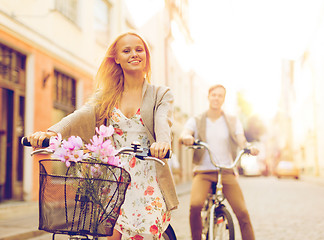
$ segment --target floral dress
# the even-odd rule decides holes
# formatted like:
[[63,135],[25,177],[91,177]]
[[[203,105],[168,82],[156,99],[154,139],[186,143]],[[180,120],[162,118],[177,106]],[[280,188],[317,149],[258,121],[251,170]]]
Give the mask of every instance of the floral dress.
[[[170,222],[171,212],[167,211],[165,202],[157,182],[155,165],[155,161],[143,161],[128,155],[122,155],[121,160],[123,167],[131,174],[131,182],[126,193],[125,201],[121,208],[121,212],[116,224],[115,229],[122,233],[122,239],[143,240],[147,240],[151,239],[155,240],[160,238]],[[109,123],[115,128],[114,141],[117,149],[126,146],[131,146],[132,141],[139,141],[142,147],[148,147],[150,144],[140,113],[140,108],[133,117],[129,118],[125,117],[121,111],[115,107],[112,112],[112,116]]]

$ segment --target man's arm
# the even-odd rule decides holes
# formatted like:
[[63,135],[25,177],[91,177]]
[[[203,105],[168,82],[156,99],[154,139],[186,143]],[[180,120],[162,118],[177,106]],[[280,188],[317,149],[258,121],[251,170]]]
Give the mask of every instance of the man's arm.
[[247,141],[244,135],[245,134],[237,134],[237,136],[236,134],[237,142],[239,149],[245,149],[243,148],[247,147]]
[[180,143],[185,145],[188,146],[193,145],[195,139],[194,138],[194,132],[192,130],[185,128],[182,132],[180,136],[179,141]]
[[180,133],[179,143],[184,145],[189,146],[193,145],[195,139],[196,123],[195,118],[192,117],[188,119],[184,126],[181,135]]
[[238,147],[241,149],[243,149],[247,147],[250,149],[250,154],[255,156],[259,154],[259,150],[255,147],[251,145],[252,146],[249,146],[247,141],[244,135],[245,134],[239,134],[237,135],[237,139]]

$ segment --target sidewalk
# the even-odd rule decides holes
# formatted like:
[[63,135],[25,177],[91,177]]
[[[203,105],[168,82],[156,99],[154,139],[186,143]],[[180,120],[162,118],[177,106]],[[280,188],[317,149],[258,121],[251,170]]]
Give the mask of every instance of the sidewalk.
[[[6,203],[0,203],[0,240],[17,240],[32,239],[35,237],[45,234],[46,232],[38,230],[38,202],[10,202]],[[191,188],[191,182],[187,183],[176,185],[177,192],[179,196],[189,193]]]
[[17,240],[31,238],[43,234],[43,232],[38,230],[38,206],[37,202],[9,202],[0,204],[0,240]]

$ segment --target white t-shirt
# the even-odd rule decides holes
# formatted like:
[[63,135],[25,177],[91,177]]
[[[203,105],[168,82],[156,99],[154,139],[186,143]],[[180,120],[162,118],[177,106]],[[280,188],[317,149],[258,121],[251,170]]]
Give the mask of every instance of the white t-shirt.
[[[224,116],[222,116],[213,122],[208,118],[206,118],[206,141],[208,144],[211,151],[213,157],[216,162],[222,165],[230,165],[233,161],[230,148],[230,139],[229,132]],[[210,159],[209,155],[206,151],[200,165],[195,165],[193,170],[195,171],[218,170],[212,163]],[[194,137],[196,138],[198,137],[196,123],[195,118],[191,117],[193,118],[188,119],[187,123],[185,124],[185,128],[190,130],[194,132]],[[235,131],[235,135],[244,134],[244,131],[241,122],[237,118],[236,124]]]

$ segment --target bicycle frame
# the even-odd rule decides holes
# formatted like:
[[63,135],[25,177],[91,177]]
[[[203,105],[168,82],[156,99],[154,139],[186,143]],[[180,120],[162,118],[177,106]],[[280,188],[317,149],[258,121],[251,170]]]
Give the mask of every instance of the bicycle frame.
[[[214,223],[215,215],[218,210],[223,212],[227,212],[226,207],[221,203],[226,199],[223,193],[222,174],[223,170],[230,170],[234,168],[237,164],[243,155],[250,153],[250,150],[246,148],[240,151],[235,159],[231,165],[227,166],[221,165],[216,162],[209,148],[208,144],[199,140],[196,140],[193,145],[188,148],[199,149],[203,148],[207,150],[211,161],[214,166],[218,169],[218,173],[216,186],[215,193],[214,193],[206,199],[206,201],[202,215],[204,210],[207,214],[208,226],[203,225],[202,234],[202,240],[208,240],[214,240],[214,231],[215,221]],[[232,230],[234,235],[234,226],[229,212],[227,215],[228,221],[231,221]]]

